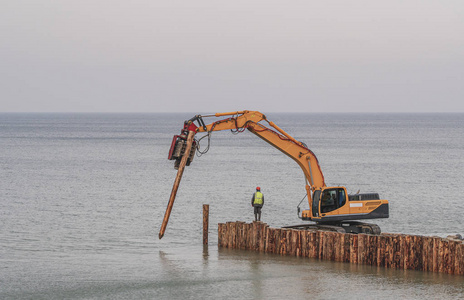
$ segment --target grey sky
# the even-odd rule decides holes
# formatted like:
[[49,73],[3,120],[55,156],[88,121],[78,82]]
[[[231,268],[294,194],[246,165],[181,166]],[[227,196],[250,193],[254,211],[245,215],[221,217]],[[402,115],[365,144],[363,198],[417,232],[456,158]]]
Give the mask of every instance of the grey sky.
[[401,112],[464,112],[464,0],[398,0],[380,1],[368,0],[280,1],[228,0],[164,1],[152,0],[62,1],[42,0],[38,1],[4,0],[0,12],[0,111],[91,112],[218,112],[248,109],[269,112],[283,111],[290,112],[366,112],[370,111]]

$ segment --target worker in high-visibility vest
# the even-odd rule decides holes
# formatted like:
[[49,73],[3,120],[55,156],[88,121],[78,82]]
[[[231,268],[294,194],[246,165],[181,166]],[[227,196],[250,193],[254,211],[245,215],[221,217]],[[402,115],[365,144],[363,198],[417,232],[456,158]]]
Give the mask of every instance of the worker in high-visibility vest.
[[261,210],[264,204],[264,195],[261,193],[260,188],[261,187],[257,187],[256,190],[256,191],[253,195],[251,202],[252,206],[254,207],[254,211],[255,221],[260,221],[261,215]]

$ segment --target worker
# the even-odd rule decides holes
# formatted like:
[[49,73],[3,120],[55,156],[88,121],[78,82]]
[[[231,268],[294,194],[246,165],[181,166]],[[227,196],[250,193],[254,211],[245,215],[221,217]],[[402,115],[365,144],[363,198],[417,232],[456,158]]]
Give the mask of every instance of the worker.
[[261,187],[257,187],[256,190],[256,191],[253,195],[251,202],[252,206],[254,207],[254,211],[255,221],[260,221],[261,215],[261,211],[262,207],[264,204],[264,195],[261,193],[260,188]]

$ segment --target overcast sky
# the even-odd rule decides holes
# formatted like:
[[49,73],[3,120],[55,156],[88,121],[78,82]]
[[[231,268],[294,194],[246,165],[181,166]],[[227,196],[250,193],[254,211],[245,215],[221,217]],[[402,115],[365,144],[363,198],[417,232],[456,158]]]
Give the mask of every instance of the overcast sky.
[[220,112],[246,109],[273,112],[464,112],[464,1],[434,0],[326,0],[322,1],[228,0],[135,0],[79,1],[36,0],[30,1],[4,0],[0,12],[0,112]]

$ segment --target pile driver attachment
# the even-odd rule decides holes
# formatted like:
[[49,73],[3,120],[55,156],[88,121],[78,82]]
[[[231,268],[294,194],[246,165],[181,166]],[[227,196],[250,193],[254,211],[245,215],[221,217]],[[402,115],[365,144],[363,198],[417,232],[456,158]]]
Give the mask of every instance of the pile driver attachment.
[[[179,135],[174,135],[169,152],[168,159],[171,160],[175,160],[174,165],[174,169],[178,170],[182,158],[185,154],[187,146],[187,139],[188,133],[183,132]],[[195,139],[192,143],[191,149],[188,154],[186,165],[189,166],[193,159],[195,155],[196,145]]]

